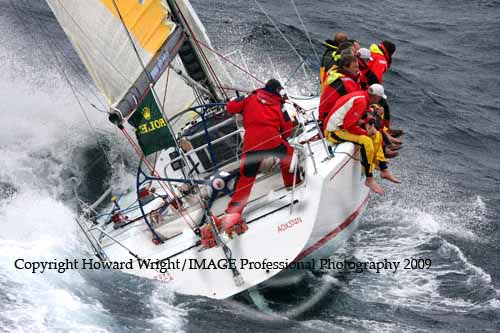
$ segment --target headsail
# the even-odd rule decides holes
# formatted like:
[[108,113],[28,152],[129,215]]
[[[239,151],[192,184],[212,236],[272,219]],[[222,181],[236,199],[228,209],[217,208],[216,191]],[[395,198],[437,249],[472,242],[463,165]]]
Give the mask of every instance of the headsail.
[[[222,99],[221,91],[214,88],[217,82],[226,84],[230,82],[229,76],[215,54],[201,49],[198,41],[206,45],[211,46],[202,23],[197,16],[188,0],[89,0],[82,1],[66,0],[46,0],[66,33],[97,86],[113,108],[119,110],[122,116],[127,117],[136,109],[148,92],[151,79],[155,82],[159,80],[167,66],[178,53],[180,57],[178,64],[174,66],[203,86],[216,99]],[[171,115],[190,105],[196,97],[176,72],[171,72],[169,82],[175,84],[176,98],[174,110],[170,107],[166,114]],[[159,85],[159,95],[163,96],[165,79]],[[221,81],[215,77],[214,72],[223,77]]]
[[[167,4],[162,0],[91,0],[79,1],[57,0],[46,0],[66,33],[94,81],[102,93],[107,99],[109,104],[118,109],[125,117],[138,106],[138,102],[147,92],[151,76],[155,81],[159,78],[182,44],[184,37],[182,29],[171,20]],[[127,28],[123,26],[122,19]]]
[[[211,45],[204,28],[188,0],[87,0],[83,1],[67,0],[46,0],[102,94],[107,98],[111,111],[110,120],[120,125],[136,111],[147,96],[158,104],[168,101],[161,108],[167,121],[172,116],[198,102],[203,103],[208,101],[200,96],[209,96],[211,101],[221,101],[225,96],[220,86],[230,83],[229,76],[215,54],[207,50]],[[156,82],[154,92],[151,97],[150,90]],[[169,65],[175,70],[165,71]],[[141,131],[136,126],[136,134]]]

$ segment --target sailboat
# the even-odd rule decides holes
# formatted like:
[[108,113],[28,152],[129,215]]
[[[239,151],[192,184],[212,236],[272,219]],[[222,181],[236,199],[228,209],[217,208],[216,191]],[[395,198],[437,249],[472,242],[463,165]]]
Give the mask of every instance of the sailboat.
[[[77,222],[100,263],[132,263],[122,267],[124,272],[169,283],[177,293],[223,299],[258,287],[287,269],[291,264],[326,258],[341,247],[355,230],[370,195],[358,159],[358,150],[352,143],[330,144],[322,136],[315,118],[319,97],[290,97],[287,106],[295,110],[297,123],[296,133],[289,141],[295,151],[291,172],[303,172],[303,182],[290,189],[284,187],[277,167],[271,167],[259,173],[243,217],[249,229],[240,235],[218,231],[217,222],[223,215],[237,177],[244,129],[236,118],[225,113],[225,102],[235,94],[234,84],[225,68],[225,60],[212,46],[203,25],[188,0],[88,0],[84,1],[46,0],[109,106],[108,119],[120,129],[141,158],[133,189],[125,193],[113,193],[110,189],[94,203],[85,206]],[[208,248],[201,243],[200,230],[206,223],[213,227],[216,246]]]

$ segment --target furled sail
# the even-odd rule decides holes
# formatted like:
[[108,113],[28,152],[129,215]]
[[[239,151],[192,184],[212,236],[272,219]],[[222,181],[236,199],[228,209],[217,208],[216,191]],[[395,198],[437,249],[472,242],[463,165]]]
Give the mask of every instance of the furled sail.
[[83,1],[71,0],[47,0],[48,3],[96,84],[111,106],[126,117],[136,108],[149,89],[151,79],[156,82],[176,54],[178,49],[182,44],[185,36],[181,28],[172,21],[167,4],[162,0],[87,0]]

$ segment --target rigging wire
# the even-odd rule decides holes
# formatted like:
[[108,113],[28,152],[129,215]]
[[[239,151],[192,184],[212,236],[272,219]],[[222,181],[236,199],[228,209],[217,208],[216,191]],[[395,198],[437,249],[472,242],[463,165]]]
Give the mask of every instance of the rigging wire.
[[243,68],[230,60],[226,57],[214,49],[202,42],[198,40],[194,37],[191,38],[196,41],[196,42],[215,54],[219,57],[233,66],[237,68],[252,78],[256,81],[262,84],[266,84],[264,83],[266,82],[260,79]]
[[318,66],[320,63],[320,58],[314,46],[311,38],[305,25],[297,8],[295,4],[294,0],[290,0],[293,6],[299,20],[302,26],[307,37],[311,47],[317,59],[318,63]]
[[127,36],[141,66],[144,72],[147,76],[150,83],[154,82],[153,79],[150,74],[146,69],[146,67],[139,53],[131,35],[125,23],[120,10],[119,9],[116,3],[116,0],[112,0],[115,9],[118,14],[119,17],[123,27],[125,29]]
[[[268,59],[271,65],[273,71],[277,77],[280,82],[283,82],[283,79],[280,74],[277,70],[276,67],[269,54],[268,55]],[[303,63],[301,60],[300,65],[304,64]]]
[[[40,28],[43,34],[46,41],[48,41],[48,45],[54,59],[55,59],[58,70],[68,85],[72,92],[72,93],[78,104],[80,109],[84,115],[85,119],[96,136],[97,138],[99,133],[98,133],[97,129],[93,126],[78,95],[78,94],[71,81],[66,73],[57,53],[54,48],[55,43],[53,38],[50,35],[45,29],[44,25],[36,18],[32,14],[31,16],[35,22]],[[42,48],[37,38],[33,34],[27,25],[21,17],[16,13],[23,10],[19,7],[15,6],[12,0],[10,2],[10,3],[14,10],[15,14],[23,23],[29,32],[32,38],[41,50]],[[104,156],[109,165],[112,166],[112,163],[108,155],[99,140],[97,140],[97,144]],[[53,46],[51,42],[54,42]],[[62,54],[64,52],[59,52]]]
[[283,87],[286,87],[288,83],[292,78],[298,71],[301,67],[303,65],[303,61],[302,60],[299,64],[291,73],[287,78],[283,85]]
[[301,55],[300,54],[297,49],[283,33],[267,12],[266,12],[262,6],[258,1],[259,0],[254,0],[254,1],[259,8],[266,17],[279,33],[292,49],[301,61],[303,61],[305,66],[306,66],[311,70],[312,70]]
[[170,67],[167,67],[166,72],[167,70],[166,76],[166,80],[165,84],[164,93],[162,104],[162,107],[164,110],[165,106],[166,100],[168,88],[169,81],[170,75]]
[[[150,74],[147,70],[145,65],[140,55],[134,42],[130,32],[127,27],[124,21],[122,14],[117,5],[116,0],[112,0],[114,7],[117,12],[123,27],[132,46],[134,50],[135,54],[145,73],[150,83],[150,89],[157,101],[157,94],[154,87],[154,81]],[[134,147],[134,148],[138,154],[143,156],[143,159],[148,167],[152,173],[157,174],[155,168],[149,162],[138,148]],[[161,112],[165,118],[168,127],[171,132],[174,133],[169,120],[163,108],[161,108]],[[123,127],[122,131],[132,145],[136,145]],[[177,197],[172,189],[172,185],[168,181],[167,184],[170,187],[173,200],[178,201]],[[184,215],[179,211],[180,216],[184,219],[187,224],[191,226]],[[177,150],[180,151],[180,148],[176,140],[174,140],[175,145]],[[187,213],[186,214],[194,224],[195,223],[192,217]],[[164,188],[162,183],[160,181],[160,184],[167,194],[169,192]],[[183,162],[187,164],[187,160]],[[184,156],[183,154],[180,155]]]

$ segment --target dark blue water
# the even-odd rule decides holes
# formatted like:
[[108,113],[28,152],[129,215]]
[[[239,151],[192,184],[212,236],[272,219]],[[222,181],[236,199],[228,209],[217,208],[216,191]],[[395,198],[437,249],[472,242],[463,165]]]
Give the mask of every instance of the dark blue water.
[[[339,256],[361,261],[372,260],[432,259],[432,269],[391,272],[328,272],[321,276],[313,274],[296,286],[271,293],[278,309],[289,310],[298,303],[280,304],[289,294],[304,301],[324,284],[323,298],[315,305],[292,319],[278,319],[258,315],[237,303],[218,302],[174,295],[161,284],[112,273],[104,277],[76,272],[60,275],[28,276],[12,269],[12,259],[18,255],[60,257],[84,253],[71,220],[74,212],[69,179],[78,179],[81,192],[92,192],[105,163],[92,164],[98,145],[93,131],[80,129],[85,121],[64,81],[59,64],[88,100],[97,100],[80,63],[44,2],[2,0],[0,4],[2,92],[0,98],[5,107],[0,113],[3,122],[14,121],[17,125],[1,136],[0,188],[1,257],[0,268],[0,322],[8,329],[103,331],[143,330],[160,331],[296,331],[500,331],[500,164],[500,96],[497,91],[500,86],[500,1],[386,1],[370,2],[355,0],[348,2],[302,0],[296,4],[313,42],[316,53],[322,54],[321,41],[340,29],[362,42],[363,46],[386,39],[394,41],[397,47],[391,71],[383,77],[393,116],[393,126],[405,129],[404,148],[399,158],[390,161],[390,169],[404,181],[401,185],[383,184],[388,194],[372,200],[361,222],[359,231]],[[254,1],[192,1],[216,48],[229,56],[231,60],[247,64],[253,74],[264,80],[275,76],[285,81],[294,73],[287,88],[290,92],[308,94],[316,89],[316,58],[290,1],[258,1],[299,54],[285,41]],[[109,151],[119,162],[114,171],[116,179],[127,182],[127,149],[99,113],[90,110],[93,122],[106,141],[117,145]],[[253,82],[244,74],[233,70],[242,85],[252,86]],[[25,209],[26,205],[37,207],[36,214]],[[303,57],[305,65],[295,72]],[[89,175],[89,167],[98,169]]]

